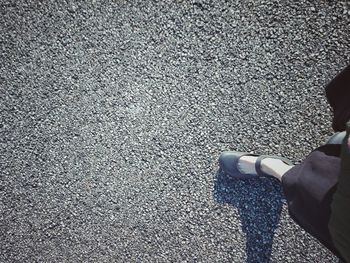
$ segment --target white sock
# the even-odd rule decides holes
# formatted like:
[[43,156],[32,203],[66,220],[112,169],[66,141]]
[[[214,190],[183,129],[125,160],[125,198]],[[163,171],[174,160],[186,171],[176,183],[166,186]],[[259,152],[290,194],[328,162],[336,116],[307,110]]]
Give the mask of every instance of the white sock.
[[257,174],[257,173],[255,169],[255,163],[258,157],[250,156],[243,156],[240,158],[239,159],[237,167],[240,172],[244,174]]
[[277,179],[281,180],[283,175],[289,170],[293,167],[293,165],[289,165],[282,161],[282,160],[271,158],[264,158],[261,163],[261,167],[262,171],[277,178]]
[[[280,180],[281,180],[282,176],[290,169],[294,166],[293,165],[289,165],[285,163],[281,160],[273,158],[266,158],[262,160],[261,165],[261,170],[267,174],[271,175],[275,177]],[[248,174],[257,174],[256,170],[255,169],[255,161],[256,163],[258,157],[252,156],[244,156],[239,159],[237,167],[241,173]]]

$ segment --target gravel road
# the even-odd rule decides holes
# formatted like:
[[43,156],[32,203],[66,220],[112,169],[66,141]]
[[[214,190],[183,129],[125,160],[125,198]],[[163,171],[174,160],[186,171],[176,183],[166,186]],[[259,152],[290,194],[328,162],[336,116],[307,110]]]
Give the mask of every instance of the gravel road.
[[345,1],[281,1],[259,0],[237,1],[181,1],[117,0],[112,2],[92,0],[82,2],[60,1],[1,1],[0,7],[0,262],[295,262],[338,262],[336,258],[290,219],[280,185],[272,179],[231,181],[218,172],[217,160],[220,152],[231,149],[268,154],[281,154],[298,163],[313,149],[323,143],[332,132],[330,125],[331,113],[324,95],[324,87],[350,60],[350,3]]

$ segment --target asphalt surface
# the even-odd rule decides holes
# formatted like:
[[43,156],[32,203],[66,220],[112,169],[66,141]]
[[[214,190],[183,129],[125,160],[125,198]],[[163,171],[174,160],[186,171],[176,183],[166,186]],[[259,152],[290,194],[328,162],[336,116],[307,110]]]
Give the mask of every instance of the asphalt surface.
[[115,1],[111,3],[94,0],[83,2],[1,1],[0,5],[0,212],[0,262],[337,262],[336,258],[290,219],[280,186],[272,179],[233,181],[218,172],[217,160],[220,152],[231,149],[269,154],[280,154],[298,162],[331,135],[331,113],[324,96],[324,85],[350,61],[350,7],[347,1],[160,1]]

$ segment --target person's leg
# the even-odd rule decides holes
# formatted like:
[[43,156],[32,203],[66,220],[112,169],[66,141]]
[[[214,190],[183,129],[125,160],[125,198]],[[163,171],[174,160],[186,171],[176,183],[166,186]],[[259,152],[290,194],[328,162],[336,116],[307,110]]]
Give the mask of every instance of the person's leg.
[[333,128],[336,132],[340,131],[345,131],[346,123],[350,118],[350,106],[349,102],[350,94],[350,64],[345,69],[334,78],[326,87],[326,93],[327,99],[333,111]]
[[290,169],[282,178],[282,186],[284,194],[287,201],[289,214],[301,227],[321,242],[326,247],[337,256],[341,257],[334,245],[329,232],[328,225],[331,212],[330,205],[333,199],[333,195],[336,190],[340,168],[340,157],[341,145],[337,144],[328,144],[318,148],[313,151],[299,164]]
[[331,136],[326,143],[327,144],[342,144],[343,141],[345,137],[346,133],[345,131],[341,132],[338,132]]
[[[283,175],[293,167],[293,165],[289,165],[282,161],[278,159],[270,158],[264,158],[261,163],[261,168],[263,172],[272,176],[276,178],[281,181]],[[242,156],[238,162],[238,168],[242,173],[251,174],[257,174],[255,167],[255,164],[258,158],[254,156]],[[329,138],[326,144],[341,144],[346,134],[345,130],[344,132],[339,132],[335,134]]]
[[[265,173],[270,175],[276,178],[281,181],[282,180],[282,176],[293,167],[293,165],[289,165],[282,161],[282,160],[271,158],[266,158],[261,161],[261,170]],[[239,159],[238,164],[238,168],[242,173],[249,174],[256,174],[255,164],[257,160],[258,157],[252,156],[243,156]]]

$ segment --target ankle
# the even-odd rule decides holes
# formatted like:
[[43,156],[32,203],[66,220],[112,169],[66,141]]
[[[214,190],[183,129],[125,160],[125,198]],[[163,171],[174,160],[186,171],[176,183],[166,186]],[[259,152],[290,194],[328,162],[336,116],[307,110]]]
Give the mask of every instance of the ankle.
[[293,167],[293,165],[289,165],[283,162],[282,160],[270,158],[265,158],[267,159],[263,159],[261,163],[261,168],[263,172],[272,176],[280,180],[281,181],[284,174],[288,171]]

